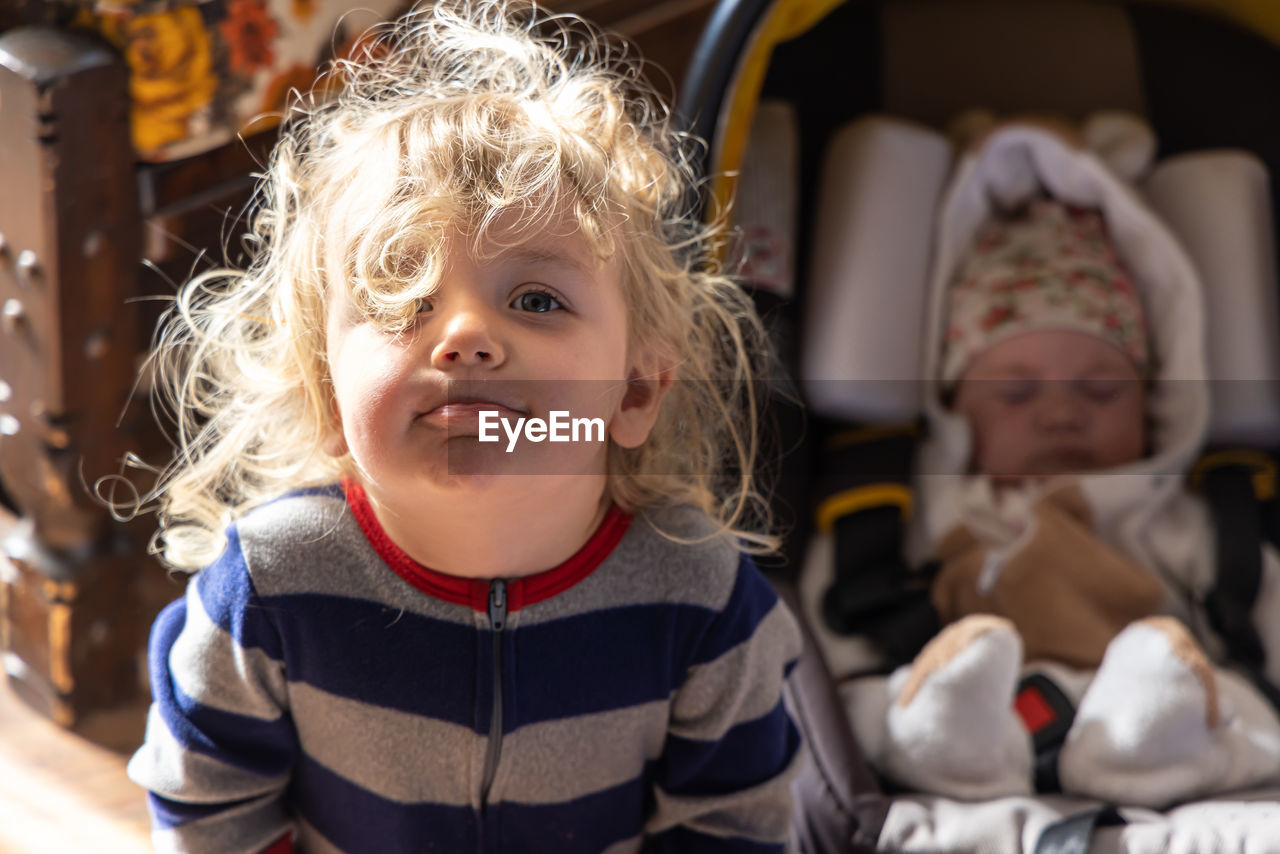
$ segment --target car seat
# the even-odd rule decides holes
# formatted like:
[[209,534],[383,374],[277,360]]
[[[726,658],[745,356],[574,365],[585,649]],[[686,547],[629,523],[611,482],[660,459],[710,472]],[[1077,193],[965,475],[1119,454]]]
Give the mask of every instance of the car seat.
[[[810,647],[792,679],[793,709],[811,747],[812,761],[797,785],[797,836],[806,851],[1050,851],[1067,844],[1094,851],[1270,850],[1266,824],[1280,821],[1274,789],[1186,805],[1165,812],[1120,810],[1057,795],[971,804],[886,791],[865,763],[845,719],[830,668],[847,672],[876,665],[876,644],[846,646],[847,660],[831,662],[815,654],[823,628],[813,600],[821,584],[794,585],[801,566],[830,566],[830,537],[815,536],[809,502],[822,475],[818,447],[824,435],[853,424],[884,429],[916,419],[919,386],[912,371],[923,327],[923,288],[931,242],[932,217],[952,156],[939,127],[967,107],[986,106],[1003,113],[1034,110],[1078,119],[1099,109],[1123,109],[1143,115],[1155,130],[1161,163],[1146,184],[1148,199],[1178,234],[1211,290],[1209,347],[1214,400],[1213,440],[1220,444],[1271,450],[1280,443],[1275,256],[1275,191],[1268,178],[1280,165],[1280,113],[1266,103],[1280,75],[1280,49],[1216,13],[1177,8],[1188,4],[938,2],[828,2],[721,3],[696,58],[680,109],[690,125],[709,138],[713,199],[726,204],[738,171],[734,218],[741,234],[741,266],[801,387],[809,415],[791,463],[783,468],[780,515],[793,525],[776,578],[808,625]],[[1276,28],[1275,6],[1239,4],[1233,8],[1258,26]],[[814,364],[844,366],[845,374],[811,373]]]

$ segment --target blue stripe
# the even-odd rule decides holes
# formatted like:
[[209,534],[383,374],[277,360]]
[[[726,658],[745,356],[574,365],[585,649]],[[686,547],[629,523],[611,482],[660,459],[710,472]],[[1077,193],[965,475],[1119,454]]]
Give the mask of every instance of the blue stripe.
[[263,598],[260,611],[268,614],[281,640],[285,669],[290,682],[303,682],[335,695],[450,722],[486,734],[489,729],[492,653],[491,635],[469,626],[402,611],[380,603],[319,594],[290,594]]
[[270,619],[270,615],[262,608],[248,571],[237,529],[233,524],[226,531],[227,543],[223,552],[216,561],[197,575],[194,581],[204,609],[214,623],[230,634],[241,647],[261,649],[273,659],[280,660],[282,656],[279,637]]
[[661,784],[667,792],[684,795],[717,795],[738,791],[779,775],[789,764],[799,747],[799,735],[786,710],[780,699],[771,712],[755,720],[741,723],[731,728],[720,741],[709,741],[687,739],[668,734],[661,760],[665,766]]
[[[349,854],[434,851],[449,854],[476,850],[478,821],[475,811],[470,808],[430,804],[404,804],[387,800],[344,778],[304,755],[296,766],[289,796],[302,817],[332,843]],[[458,769],[458,789],[465,789],[467,769]]]
[[764,617],[777,605],[777,595],[752,562],[744,555],[731,596],[722,613],[691,604],[658,603],[612,608],[521,628],[513,634],[508,651],[518,667],[520,708],[516,712],[522,724],[624,708],[666,699],[686,681],[688,667],[712,661],[751,638]]
[[150,633],[148,647],[148,668],[153,697],[159,702],[162,698],[171,697],[171,686],[169,672],[169,654],[171,649],[184,627],[186,620],[186,599],[179,599],[166,606],[153,622]]
[[692,605],[646,604],[593,612],[520,628],[509,637],[508,655],[517,681],[514,688],[520,708],[511,710],[523,724],[607,711],[667,699],[685,680],[687,651],[716,615],[710,610]]
[[[489,730],[492,653],[491,634],[475,627],[401,611],[375,602],[314,594],[292,594],[262,598],[249,621],[270,619],[270,631],[280,645],[289,681],[306,683],[336,695],[443,720],[486,734]],[[658,604],[612,609],[525,627],[507,634],[504,732],[529,724],[666,700],[686,679],[682,658],[713,621],[716,613],[697,606]]]
[[737,578],[733,591],[723,610],[696,647],[697,651],[690,665],[702,664],[715,659],[751,638],[760,623],[774,607],[778,600],[776,592],[756,567],[748,555],[744,554],[740,556]]
[[[186,803],[168,799],[148,792],[148,805],[156,829],[167,830],[206,818],[218,815],[258,800],[262,800],[262,796],[256,796],[238,801],[222,802],[207,804]],[[284,820],[283,808],[279,817]]]
[[298,751],[298,742],[292,719],[286,715],[270,720],[223,711],[202,704],[190,697],[175,682],[172,694],[163,701],[157,699],[164,720],[174,736],[185,749],[213,757],[225,763],[262,776],[280,776],[288,772]]
[[650,838],[643,848],[644,854],[689,854],[693,852],[700,854],[781,854],[784,850],[784,843],[769,844],[738,838],[717,837],[684,828],[676,828]]

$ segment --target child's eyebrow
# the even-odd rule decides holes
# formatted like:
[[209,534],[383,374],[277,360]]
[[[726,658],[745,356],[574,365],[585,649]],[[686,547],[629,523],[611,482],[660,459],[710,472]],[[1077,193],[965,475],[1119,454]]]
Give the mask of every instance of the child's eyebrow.
[[1040,371],[1022,362],[1011,362],[1009,363],[999,363],[991,367],[978,378],[999,380],[1010,379],[1035,379],[1039,377]]
[[1114,378],[1120,378],[1131,367],[1126,364],[1108,360],[1090,362],[1086,370],[1081,372],[1082,377],[1090,379],[1099,377]]
[[583,260],[572,254],[528,247],[520,247],[503,252],[500,260],[531,264],[546,264],[566,266],[585,274],[595,272],[595,268]]
[[[1011,380],[1046,379],[1042,370],[1021,362],[1014,362],[994,366],[982,379]],[[1123,379],[1122,370],[1114,364],[1104,361],[1089,362],[1085,369],[1077,372],[1074,376],[1074,380]],[[1050,370],[1048,378],[1059,382],[1064,378]]]

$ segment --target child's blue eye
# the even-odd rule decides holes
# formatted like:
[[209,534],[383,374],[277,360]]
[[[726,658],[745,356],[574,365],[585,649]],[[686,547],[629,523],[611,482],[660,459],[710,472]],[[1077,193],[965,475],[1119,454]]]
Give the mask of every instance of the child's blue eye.
[[510,305],[517,310],[528,312],[543,313],[562,308],[561,304],[556,298],[549,294],[541,291],[527,291],[517,296]]

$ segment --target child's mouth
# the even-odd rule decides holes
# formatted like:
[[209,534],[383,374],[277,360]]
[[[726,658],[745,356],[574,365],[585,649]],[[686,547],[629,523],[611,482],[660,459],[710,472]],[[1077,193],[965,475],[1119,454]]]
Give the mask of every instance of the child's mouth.
[[452,400],[419,415],[418,420],[429,425],[445,429],[450,437],[479,436],[481,413],[496,413],[490,420],[507,419],[514,420],[528,415],[527,411],[512,408],[492,400]]
[[1046,475],[1083,473],[1097,468],[1097,460],[1095,455],[1089,448],[1072,446],[1053,449],[1035,456],[1028,467],[1033,474]]

